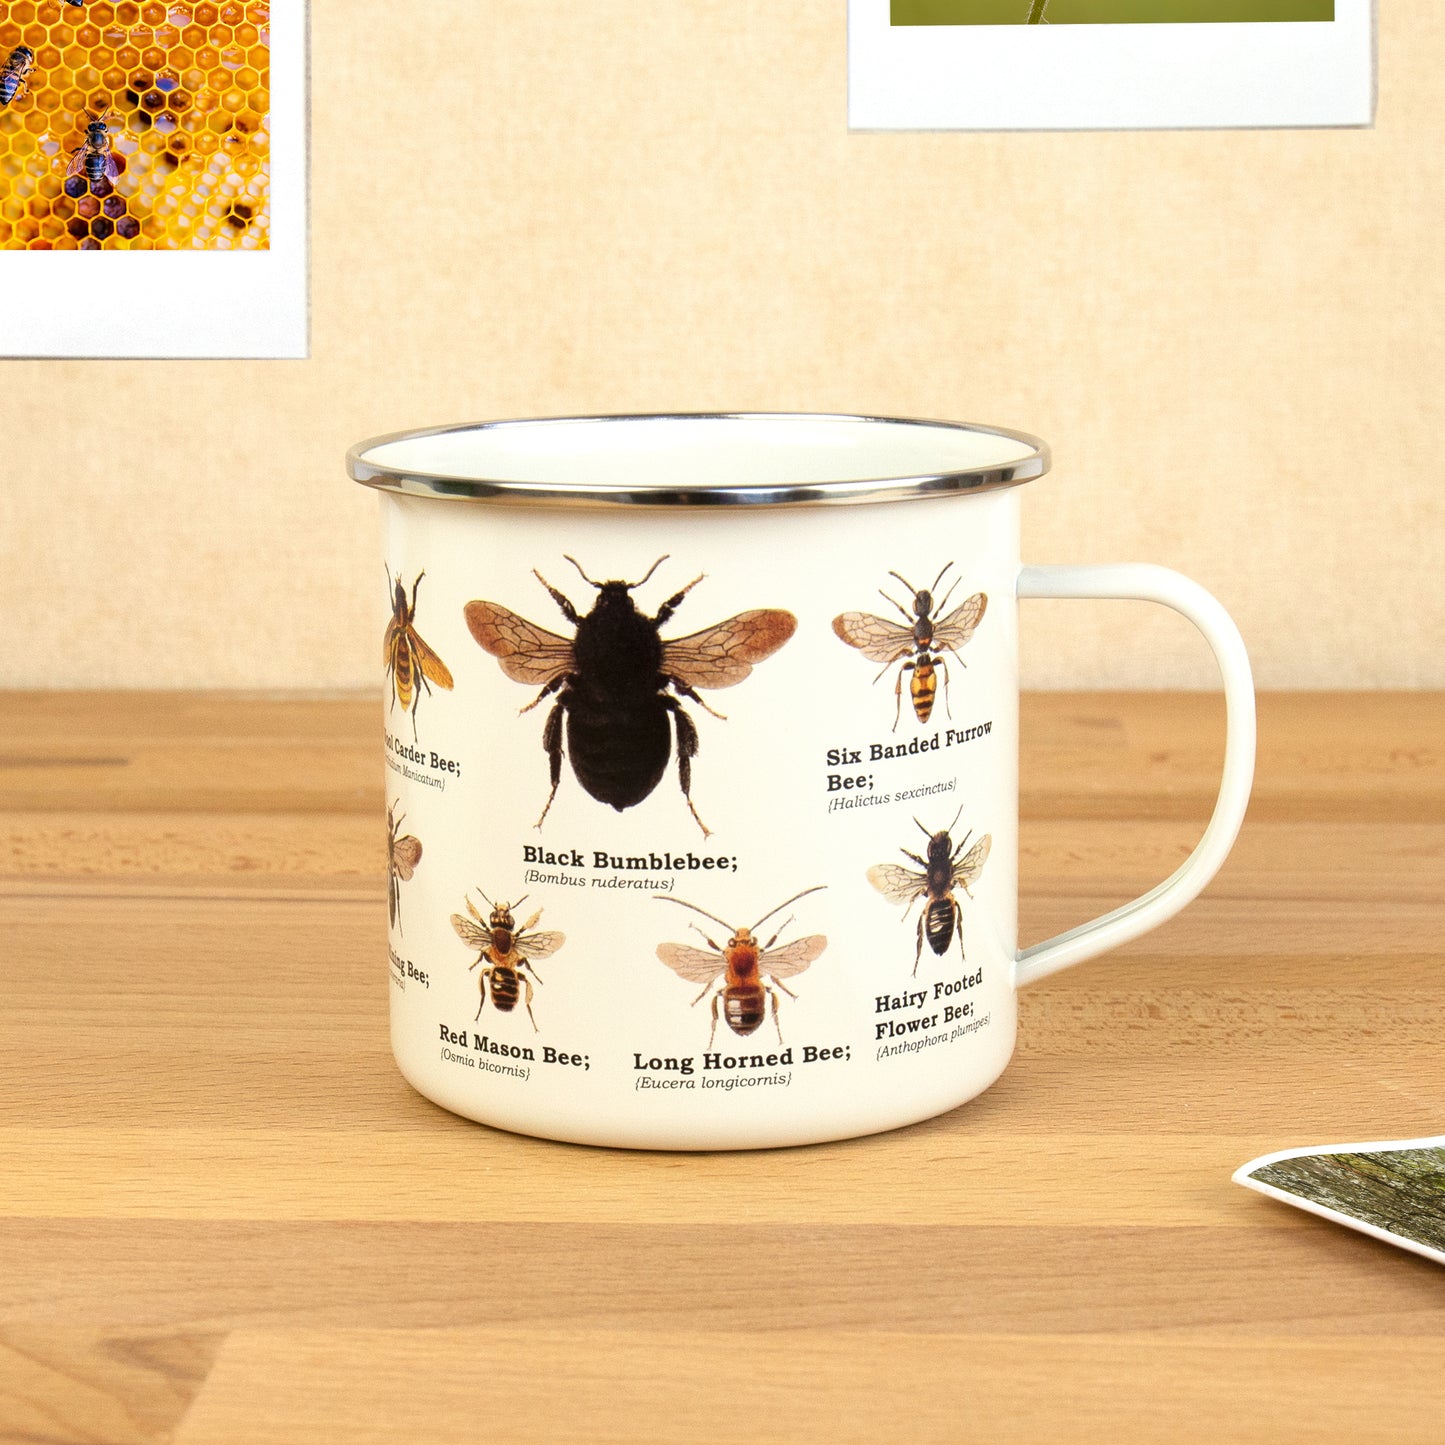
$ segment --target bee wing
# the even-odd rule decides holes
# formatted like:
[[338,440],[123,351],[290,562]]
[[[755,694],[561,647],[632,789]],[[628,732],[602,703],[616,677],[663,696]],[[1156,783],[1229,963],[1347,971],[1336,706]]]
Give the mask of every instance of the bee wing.
[[934,626],[934,643],[937,648],[945,648],[956,651],[968,642],[984,616],[987,604],[987,594],[974,593]]
[[891,902],[897,904],[908,904],[926,893],[926,876],[918,871],[894,864],[878,864],[867,871],[868,881]]
[[491,930],[461,915],[453,914],[451,918],[452,926],[462,941],[484,953],[491,949],[492,943],[492,935]]
[[788,978],[803,972],[827,947],[827,937],[820,935],[811,935],[794,941],[780,948],[764,952],[759,959],[759,970],[778,979]]
[[453,686],[453,678],[446,666],[439,657],[421,638],[414,629],[408,629],[407,638],[422,674],[429,680],[444,689],[450,690]]
[[113,182],[119,177],[122,171],[122,164],[117,155],[113,152],[107,154],[105,161],[104,176]]
[[846,612],[835,618],[832,625],[835,633],[843,642],[858,649],[871,660],[882,663],[891,663],[908,655],[914,648],[912,629],[872,614],[861,612]]
[[73,177],[79,173],[84,166],[85,146],[74,148],[71,154],[71,159],[66,171],[67,178]]
[[408,881],[412,878],[414,871],[422,856],[422,845],[416,837],[408,835],[396,840],[392,850],[392,866],[397,875],[404,881]]
[[383,648],[383,664],[388,670],[395,667],[395,655],[399,638],[402,630],[401,625],[394,616],[388,624],[384,635]]
[[693,687],[720,688],[735,685],[750,675],[752,665],[765,659],[781,647],[792,637],[798,622],[789,611],[777,609],[752,609],[697,633],[663,643],[663,672]]
[[571,641],[545,630],[499,604],[474,599],[465,606],[464,615],[469,631],[479,646],[498,659],[504,674],[516,682],[544,685],[572,670],[574,661]]
[[659,959],[682,978],[693,983],[702,984],[710,983],[723,972],[726,966],[725,961],[719,954],[700,950],[688,945],[664,942],[658,945],[656,952]]
[[565,934],[557,931],[545,931],[534,934],[521,934],[516,937],[514,945],[517,952],[529,959],[539,959],[547,957],[561,947],[565,941]]
[[966,888],[978,879],[991,849],[991,835],[984,835],[953,868],[952,879],[954,884]]

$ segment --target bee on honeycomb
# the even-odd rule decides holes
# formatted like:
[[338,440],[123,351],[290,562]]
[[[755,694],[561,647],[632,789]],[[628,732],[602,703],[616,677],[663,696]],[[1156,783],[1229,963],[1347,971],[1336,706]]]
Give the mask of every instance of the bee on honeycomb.
[[13,94],[0,108],[0,249],[261,250],[269,248],[269,3],[265,0],[170,3],[154,0],[0,0],[0,58],[15,57]]

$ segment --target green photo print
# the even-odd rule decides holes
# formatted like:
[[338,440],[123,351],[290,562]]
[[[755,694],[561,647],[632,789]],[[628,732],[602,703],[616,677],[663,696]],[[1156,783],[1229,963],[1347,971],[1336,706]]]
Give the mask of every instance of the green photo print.
[[1335,0],[890,0],[892,26],[991,26],[1040,24],[1063,25],[1276,22],[1332,22],[1335,18]]

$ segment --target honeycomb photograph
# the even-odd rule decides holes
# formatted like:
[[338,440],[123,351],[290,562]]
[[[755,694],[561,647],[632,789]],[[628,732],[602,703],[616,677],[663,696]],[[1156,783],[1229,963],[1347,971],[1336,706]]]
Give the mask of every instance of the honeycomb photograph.
[[108,3],[104,0],[0,0],[0,250],[268,250],[270,225],[270,4],[252,0],[223,3]]

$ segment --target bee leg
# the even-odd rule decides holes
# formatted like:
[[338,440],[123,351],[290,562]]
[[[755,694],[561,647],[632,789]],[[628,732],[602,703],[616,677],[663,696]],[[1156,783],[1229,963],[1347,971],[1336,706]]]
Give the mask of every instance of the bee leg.
[[967,962],[963,944],[961,922],[962,912],[961,907],[955,898],[954,903],[954,922],[955,932],[958,942],[960,957],[962,964]]
[[548,716],[543,735],[543,747],[549,756],[551,789],[545,806],[535,826],[540,829],[551,806],[559,785],[563,758],[562,729],[563,716],[567,706],[567,694],[564,693],[554,705]]
[[718,1006],[721,995],[720,991],[712,996],[711,1017],[712,1022],[710,1031],[708,1049],[712,1049],[718,1022]]
[[939,670],[942,674],[943,687],[942,689],[944,698],[946,714],[951,722],[952,718],[949,696],[947,661],[939,654],[936,658]]
[[575,608],[569,599],[551,584],[534,568],[533,574],[549,593],[567,620],[575,626],[581,619]]
[[713,982],[708,982],[692,1004],[694,1007],[705,998],[713,987]]
[[797,1001],[797,995],[793,993],[790,989],[777,978],[773,978],[772,982],[774,987],[780,990],[795,1001]]
[[524,973],[520,975],[525,988],[525,1003],[529,1017],[534,1027],[534,1032],[539,1032],[531,1007],[534,994],[531,980]]
[[895,686],[895,722],[892,730],[896,732],[901,718],[901,697],[904,674],[913,670],[914,666],[913,662],[909,661],[904,663],[899,670]]
[[420,582],[426,573],[423,568],[418,574],[414,582],[412,590],[410,608],[413,618],[415,617],[417,592]]
[[668,675],[668,681],[678,692],[696,703],[713,716],[721,720],[727,720],[725,715],[713,708],[688,684],[684,680],[673,675]]
[[519,709],[519,716],[539,705],[542,701],[572,680],[572,674],[564,673],[549,681],[532,701]]
[[781,1032],[779,1014],[779,1001],[772,987],[768,987],[766,991],[771,1003],[772,1018],[777,1032],[780,1046],[785,1046]]
[[[483,970],[479,975],[479,987],[481,999],[477,1013],[474,1018],[474,1022],[479,1020],[486,1001],[486,984],[488,979],[492,977],[492,970],[488,968]],[[479,957],[478,962],[482,961]]]
[[701,574],[665,602],[652,620],[655,625],[661,626],[667,622],[689,592],[704,579],[705,574]]
[[711,836],[711,832],[700,817],[690,797],[691,771],[691,760],[698,752],[698,737],[695,726],[690,717],[675,698],[663,697],[664,705],[674,714],[678,762],[679,782],[690,812],[705,836]]
[[916,977],[917,968],[920,961],[924,938],[924,924],[927,912],[925,908],[920,914],[917,925],[917,943],[915,957],[915,963],[912,976]]

